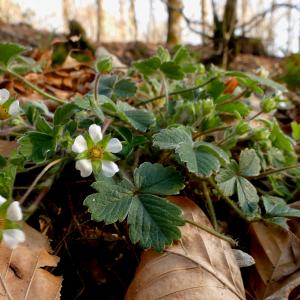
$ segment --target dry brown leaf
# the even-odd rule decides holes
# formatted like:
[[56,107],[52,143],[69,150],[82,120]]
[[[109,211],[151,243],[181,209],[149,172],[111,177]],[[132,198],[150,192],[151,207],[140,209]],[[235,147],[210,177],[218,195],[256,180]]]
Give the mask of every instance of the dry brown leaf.
[[10,295],[10,299],[7,295],[3,287],[3,284],[0,283],[0,299],[3,300],[11,299],[16,300],[53,300],[60,299],[60,292],[62,280],[62,277],[56,276],[53,275],[44,269],[44,267],[54,267],[58,265],[59,257],[49,254],[50,250],[49,243],[46,237],[28,225],[24,224],[23,227],[26,235],[26,239],[25,243],[21,244],[13,251],[1,244],[0,249],[0,273],[1,277],[4,282],[6,289]]
[[4,156],[5,157],[9,157],[12,151],[16,149],[17,147],[17,143],[15,141],[1,140],[0,141],[0,155]]
[[[182,239],[178,242],[166,249],[165,253],[158,253],[151,250],[143,252],[140,264],[138,268],[134,279],[129,288],[125,300],[152,300],[156,299],[171,300],[228,300],[245,299],[244,288],[239,268],[232,253],[230,244],[190,224],[187,224],[181,228],[182,235]],[[196,222],[211,226],[207,218],[201,209],[192,201],[185,197],[170,197],[170,200],[178,205],[182,208],[185,218]]]
[[[298,218],[289,221],[290,230],[287,231],[277,226],[270,224],[266,224],[259,222],[252,224],[250,228],[251,238],[251,254],[254,258],[256,262],[255,268],[250,274],[248,282],[248,289],[250,294],[253,295],[253,299],[283,300],[294,299],[300,295],[300,222]],[[296,202],[291,206],[300,209],[300,202]]]

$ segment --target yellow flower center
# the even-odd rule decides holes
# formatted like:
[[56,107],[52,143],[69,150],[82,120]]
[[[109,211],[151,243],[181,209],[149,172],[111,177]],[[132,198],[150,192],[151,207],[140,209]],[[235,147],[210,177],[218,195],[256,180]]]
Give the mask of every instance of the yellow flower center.
[[9,118],[10,115],[9,114],[6,108],[5,109],[3,105],[0,105],[0,120],[4,120]]
[[98,146],[94,146],[90,149],[89,153],[90,155],[90,159],[93,160],[101,160],[103,158],[104,150],[103,151],[102,147]]

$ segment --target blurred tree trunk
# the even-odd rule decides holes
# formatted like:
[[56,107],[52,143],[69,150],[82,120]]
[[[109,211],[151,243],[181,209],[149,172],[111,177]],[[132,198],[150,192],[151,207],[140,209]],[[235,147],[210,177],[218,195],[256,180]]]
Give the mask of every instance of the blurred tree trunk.
[[97,32],[96,30],[97,34],[96,40],[98,44],[103,38],[104,34],[104,17],[103,4],[102,0],[96,0],[97,12]]
[[131,20],[132,35],[134,39],[134,41],[137,41],[138,35],[137,21],[136,17],[135,4],[135,0],[130,0],[129,16],[130,22]]
[[271,7],[270,17],[268,27],[268,32],[267,43],[268,51],[269,49],[270,53],[273,53],[274,49],[274,25],[275,27],[274,20],[274,10],[275,12],[274,5],[276,4],[276,0],[272,0]]
[[[208,34],[207,24],[208,24],[207,4],[207,0],[200,0],[201,12],[202,31],[204,34]],[[207,43],[207,37],[206,39],[204,35],[202,37],[202,43],[205,44]]]
[[120,27],[120,32],[121,40],[126,40],[126,33],[125,26],[126,28],[125,15],[125,5],[124,0],[120,0],[119,3],[120,23],[119,21]]
[[72,0],[62,0],[63,15],[64,29],[66,33],[69,29],[70,13],[72,5]]
[[[248,17],[248,0],[242,0],[242,5],[241,10],[242,8],[241,20],[242,18],[241,23],[243,24],[247,21]],[[245,28],[243,25],[242,30],[242,36],[245,36]]]
[[[286,15],[288,24],[287,29],[287,46],[286,51],[288,55],[291,50],[292,40],[293,27],[292,29],[292,8],[290,7],[287,8],[287,13]],[[288,3],[289,5],[293,5],[292,0],[289,0]]]
[[167,40],[167,44],[170,46],[175,46],[175,45],[180,43],[181,41],[181,23],[182,15],[181,17],[182,1],[180,0],[168,0],[167,2],[168,18],[168,27]]

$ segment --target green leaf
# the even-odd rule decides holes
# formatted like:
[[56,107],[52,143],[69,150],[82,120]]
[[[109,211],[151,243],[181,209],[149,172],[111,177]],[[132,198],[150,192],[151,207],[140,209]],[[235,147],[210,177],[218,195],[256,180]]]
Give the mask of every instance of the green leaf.
[[53,129],[43,116],[42,116],[39,114],[38,114],[35,120],[35,122],[36,130],[46,134],[51,135],[53,134]]
[[276,121],[274,121],[271,133],[270,138],[274,146],[284,151],[285,152],[294,152],[293,143],[292,145],[292,140],[286,135],[283,132]]
[[254,149],[246,149],[241,152],[240,156],[239,165],[240,174],[243,176],[255,176],[259,175],[261,168],[260,164],[260,160]]
[[53,121],[54,125],[63,125],[70,121],[70,119],[75,113],[75,112],[79,110],[79,107],[74,102],[70,102],[60,106],[56,109],[54,116],[54,120]]
[[185,163],[189,171],[199,176],[206,177],[210,176],[213,172],[218,171],[220,167],[220,163],[218,159],[213,155],[208,152],[204,149],[198,148],[200,149],[194,149],[193,146],[194,145],[181,143],[175,150],[179,157],[181,162]]
[[218,158],[221,162],[225,163],[229,163],[229,158],[226,152],[224,150],[219,147],[211,143],[200,141],[202,142],[197,142],[194,144],[194,148],[196,148],[200,151],[206,152],[212,154]]
[[151,75],[157,71],[161,64],[161,62],[159,58],[157,57],[151,57],[151,58],[143,60],[141,60],[133,64],[133,65],[141,74],[149,76],[150,75]]
[[99,192],[89,195],[84,201],[84,205],[88,206],[88,209],[91,214],[92,220],[99,221],[105,221],[106,224],[111,224],[117,221],[123,221],[127,216],[133,198],[132,185],[127,181],[123,181],[123,183],[118,185],[116,184],[111,184],[103,182],[95,182],[92,186]]
[[145,248],[153,248],[157,251],[162,251],[166,245],[170,245],[172,241],[180,239],[181,235],[180,231],[177,227],[184,224],[181,215],[181,210],[175,205],[160,197],[154,195],[142,194],[133,198],[128,217],[128,222],[130,225],[129,231],[130,237],[133,243],[139,242]]
[[0,43],[0,64],[4,65],[6,67],[12,62],[14,58],[15,58],[22,53],[27,49],[22,46],[17,44],[9,43]]
[[190,57],[190,55],[188,49],[184,46],[180,46],[177,50],[174,55],[173,62],[178,65],[182,65],[180,64],[187,62]]
[[170,54],[168,50],[169,49],[163,48],[161,45],[157,50],[156,52],[161,62],[165,62],[170,60]]
[[183,143],[191,144],[193,143],[191,135],[182,127],[176,127],[178,128],[173,128],[163,129],[158,133],[153,136],[153,145],[158,147],[161,149],[175,149],[180,145],[178,144]]
[[180,190],[184,187],[183,176],[172,167],[163,167],[160,163],[152,164],[148,162],[145,162],[136,169],[134,173],[134,181],[136,186],[140,192],[145,193],[160,195],[169,195],[178,194]]
[[118,97],[131,97],[135,95],[137,88],[135,84],[132,80],[127,78],[128,79],[122,79],[117,82],[114,87],[114,94]]
[[149,111],[140,109],[136,109],[128,104],[124,102],[118,101],[117,105],[118,111],[119,116],[124,120],[128,121],[134,128],[140,131],[144,132],[148,130],[150,126],[154,125],[155,121],[155,117],[153,113]]
[[7,199],[11,199],[12,197],[12,193],[15,179],[17,166],[12,165],[9,164],[3,168],[0,169],[0,195]]
[[176,80],[181,80],[183,79],[185,75],[180,66],[170,61],[171,62],[166,62],[162,64],[161,64],[160,68],[161,70],[165,75],[168,78]]
[[36,163],[40,163],[43,162],[53,153],[54,149],[54,141],[53,137],[47,134],[42,133],[38,132],[27,132],[24,136],[19,139],[18,142],[20,146],[18,151],[28,159]]
[[238,176],[236,181],[237,185],[237,191],[239,203],[239,205],[241,208],[245,213],[250,215],[256,212],[257,212],[258,206],[259,198],[257,194],[256,188],[246,179],[244,177]]
[[117,79],[117,76],[113,75],[114,76],[105,75],[100,78],[99,87],[99,91],[97,92],[101,95],[108,96],[106,97],[111,98],[113,94],[114,86]]
[[295,140],[299,140],[300,138],[300,124],[295,121],[294,120],[291,124],[292,131],[292,135]]
[[106,57],[99,59],[96,63],[96,68],[97,72],[102,73],[107,73],[111,72],[113,66],[112,65],[112,58],[110,57]]

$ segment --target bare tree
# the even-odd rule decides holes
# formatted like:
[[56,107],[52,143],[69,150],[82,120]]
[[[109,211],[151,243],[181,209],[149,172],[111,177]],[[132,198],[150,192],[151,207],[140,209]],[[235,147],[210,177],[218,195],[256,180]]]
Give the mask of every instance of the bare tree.
[[202,35],[202,43],[205,44],[207,43],[207,39],[205,35],[209,34],[208,33],[208,25],[207,27],[208,21],[207,4],[207,0],[200,0],[201,13],[202,31],[204,35]]
[[[288,54],[291,50],[292,34],[293,30],[292,25],[292,8],[288,6],[286,15],[288,24],[287,29],[287,36],[288,34],[287,41],[287,46],[286,50]],[[289,0],[288,3],[290,5],[292,5],[292,0]]]
[[104,32],[104,23],[105,25],[104,19],[103,2],[102,0],[96,0],[97,12],[97,20],[96,25],[97,23],[97,35],[96,40],[98,44],[103,38]]
[[135,0],[130,0],[129,15],[129,17],[131,25],[132,36],[133,36],[135,41],[137,40],[138,36],[138,32],[137,23],[135,7]]
[[120,23],[119,21],[120,31],[120,35],[122,39],[126,39],[126,32],[125,27],[126,29],[125,14],[125,2],[124,0],[120,0],[119,3]]
[[181,15],[182,7],[182,0],[168,0],[167,2],[168,18],[168,24],[167,43],[168,45],[173,46],[180,43],[181,41],[181,27],[182,13]]
[[71,18],[70,16],[70,12],[72,5],[72,0],[62,0],[63,15],[64,27],[65,31],[68,31],[69,29],[69,22]]

